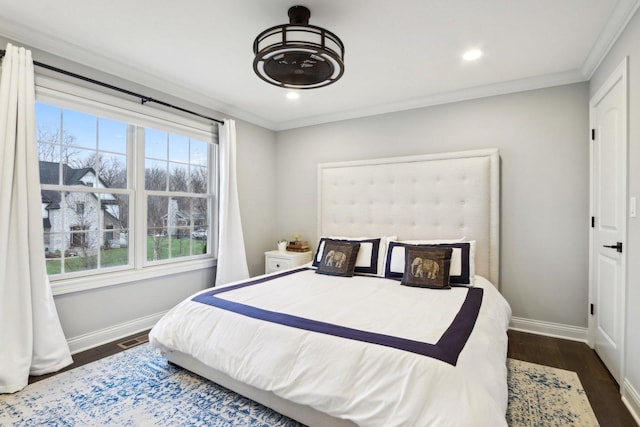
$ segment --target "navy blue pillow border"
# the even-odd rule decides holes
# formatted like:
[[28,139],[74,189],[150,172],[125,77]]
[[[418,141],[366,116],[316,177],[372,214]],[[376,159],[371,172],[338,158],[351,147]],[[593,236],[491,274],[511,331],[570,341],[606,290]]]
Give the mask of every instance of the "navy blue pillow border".
[[456,367],[458,358],[473,330],[482,304],[484,290],[480,288],[468,288],[466,297],[454,319],[447,329],[441,336],[437,343],[433,344],[355,329],[299,317],[270,311],[223,299],[215,295],[244,287],[266,282],[278,278],[311,269],[304,267],[273,275],[265,276],[249,281],[226,287],[218,288],[195,296],[191,300],[248,317],[297,328],[394,348],[433,358]]
[[336,239],[322,237],[319,242],[315,253],[312,264],[314,267],[318,267],[319,261],[317,260],[318,252],[323,241],[327,241],[346,242],[369,243],[373,244],[372,250],[371,263],[371,267],[360,267],[356,266],[353,273],[377,274],[378,257],[381,239],[377,238],[361,240],[353,239]]
[[393,248],[399,246],[406,247],[406,246],[437,247],[460,248],[462,252],[461,275],[450,275],[449,282],[452,285],[468,285],[470,282],[470,267],[469,262],[470,246],[470,242],[430,244],[415,244],[391,241],[388,246],[385,267],[385,278],[397,280],[402,280],[403,273],[393,272],[391,270],[391,263]]

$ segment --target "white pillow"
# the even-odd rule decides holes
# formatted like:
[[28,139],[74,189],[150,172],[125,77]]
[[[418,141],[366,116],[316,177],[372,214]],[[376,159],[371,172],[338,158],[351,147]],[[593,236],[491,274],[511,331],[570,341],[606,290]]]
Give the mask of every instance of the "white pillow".
[[452,240],[441,239],[439,240],[414,240],[390,241],[385,264],[385,278],[401,279],[404,273],[405,261],[405,253],[404,246],[411,245],[441,245],[453,248],[450,267],[450,284],[454,286],[456,285],[473,286],[475,273],[475,254],[476,240],[466,241],[462,239],[456,239]]

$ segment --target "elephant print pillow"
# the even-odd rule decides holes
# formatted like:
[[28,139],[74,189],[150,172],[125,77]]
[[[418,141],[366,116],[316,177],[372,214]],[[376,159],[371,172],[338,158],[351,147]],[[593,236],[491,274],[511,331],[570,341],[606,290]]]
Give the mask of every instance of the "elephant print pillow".
[[452,248],[439,247],[413,246],[405,246],[405,266],[404,273],[401,284],[408,286],[442,289],[450,289],[449,281],[450,267]]
[[321,260],[315,273],[338,276],[351,277],[354,275],[355,266],[358,253],[360,247],[360,243],[351,241],[350,242],[326,239]]

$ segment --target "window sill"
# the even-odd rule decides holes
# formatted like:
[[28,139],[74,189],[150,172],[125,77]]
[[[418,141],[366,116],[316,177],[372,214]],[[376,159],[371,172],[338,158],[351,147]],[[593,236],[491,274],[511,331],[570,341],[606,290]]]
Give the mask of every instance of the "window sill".
[[213,267],[217,265],[216,259],[206,259],[204,260],[197,260],[146,267],[140,270],[126,270],[110,273],[87,276],[51,281],[51,287],[53,295],[56,296],[105,287],[124,284],[159,277]]

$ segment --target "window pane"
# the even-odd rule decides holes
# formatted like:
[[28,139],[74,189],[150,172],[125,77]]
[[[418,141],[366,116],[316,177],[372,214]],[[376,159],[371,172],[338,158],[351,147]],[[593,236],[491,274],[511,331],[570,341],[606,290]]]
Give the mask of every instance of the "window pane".
[[101,267],[109,267],[127,265],[129,255],[128,250],[128,230],[120,228],[107,229],[104,235],[104,244],[101,249]]
[[190,144],[190,164],[192,165],[207,166],[208,162],[208,144],[205,142],[191,139]]
[[44,231],[45,255],[47,271],[47,275],[57,274],[61,273],[61,261],[62,251],[65,246],[64,243],[64,233],[51,233],[51,226],[49,222],[49,218],[45,218],[43,221],[45,226]]
[[168,222],[169,197],[159,196],[149,196],[147,199],[147,261],[153,261],[165,259],[169,258],[168,245],[168,232],[167,234]]
[[61,268],[61,261],[59,257],[49,256],[47,256],[46,261],[46,266],[47,274],[49,275],[53,275],[62,273]]
[[67,159],[63,159],[63,180],[62,185],[83,185],[93,187],[96,181],[96,151],[81,149],[75,149],[67,152],[69,157]]
[[114,154],[101,154],[99,157],[98,172],[100,180],[98,187],[109,188],[127,188],[127,183],[126,156]]
[[98,146],[101,151],[108,151],[113,153],[126,154],[127,142],[127,124],[122,122],[104,118],[99,118],[98,127],[99,125],[99,137]]
[[[60,161],[60,147],[57,145],[50,144],[42,142],[38,144],[38,157],[41,162],[50,162],[58,164]],[[57,181],[52,184],[58,184]]]
[[37,102],[36,103],[35,107],[37,126],[37,138],[39,142],[59,143],[61,112],[61,108]]
[[43,203],[43,219],[44,233],[45,255],[52,258],[54,257],[59,258],[61,254],[67,247],[64,238],[62,223],[61,209],[59,208],[60,194],[61,193],[53,191],[43,192],[43,193],[47,193],[49,200],[53,201],[50,203]]
[[68,235],[69,249],[65,250],[64,268],[67,273],[79,271],[92,270],[98,268],[98,252],[101,240],[97,231],[88,231],[79,227],[71,227],[71,231]]
[[66,109],[63,112],[63,123],[62,128],[66,141],[64,142],[68,145],[97,149],[97,117],[92,115]]
[[167,230],[167,223],[169,204],[169,197],[161,196],[149,196],[147,199],[147,228],[148,226],[147,234],[149,235],[166,234]]
[[145,129],[144,133],[145,147],[145,156],[148,160],[150,158],[162,160],[168,160],[168,154],[167,147],[168,133],[152,129]]
[[[40,184],[45,184],[60,185],[60,165],[58,162],[54,162],[40,161],[39,164]],[[42,197],[45,197],[44,191]]]
[[208,217],[209,219],[208,204],[208,200],[205,198],[193,198],[192,201],[193,206],[192,215],[194,228],[198,230],[208,230],[209,228]]
[[[101,219],[100,223],[104,230],[126,230],[128,227],[129,201],[128,195],[116,194],[100,194],[101,210]],[[119,234],[115,231],[111,231],[111,240],[119,238]]]
[[[79,230],[83,231],[90,230],[94,231],[99,229],[102,222],[102,217],[104,213],[101,208],[98,198],[93,193],[75,192],[71,192],[64,194],[61,207],[64,211],[59,213],[63,215],[62,226],[67,230]],[[53,230],[57,232],[64,230]],[[96,243],[92,241],[92,246]]]
[[191,228],[192,220],[190,215],[191,209],[191,199],[182,197],[171,197],[169,203],[168,218],[167,222],[168,226],[168,233],[173,237],[180,237],[189,236],[189,233],[184,230],[187,228]]
[[145,163],[145,189],[155,191],[167,191],[167,180],[168,176],[167,169],[168,165],[167,162],[147,159]]
[[191,228],[187,227],[177,227],[175,230],[175,238],[172,239],[171,246],[171,258],[183,257],[191,255],[191,240],[190,238]]
[[[126,229],[130,229],[129,219],[130,211],[129,200],[129,196],[124,194],[113,194],[117,204],[117,211],[119,223],[121,228]],[[110,213],[110,209],[115,209],[111,208],[106,211]]]
[[[38,150],[39,156],[39,160],[46,162],[59,163],[60,159],[60,142],[61,120],[61,108],[40,103],[36,103],[35,109],[36,113]],[[53,182],[40,181],[44,183],[49,183],[58,184],[57,179]]]
[[189,138],[181,135],[169,134],[169,158],[173,161],[187,163],[189,162]]
[[189,191],[196,193],[207,193],[208,184],[207,167],[191,166],[190,186]]
[[170,173],[169,191],[179,191],[186,192],[188,189],[188,176],[187,169],[186,165],[174,163],[169,164],[170,169]]
[[192,255],[207,254],[207,245],[209,234],[209,225],[208,220],[209,216],[208,209],[208,200],[205,198],[192,198],[191,200],[192,208],[191,215],[194,231],[192,234]]

